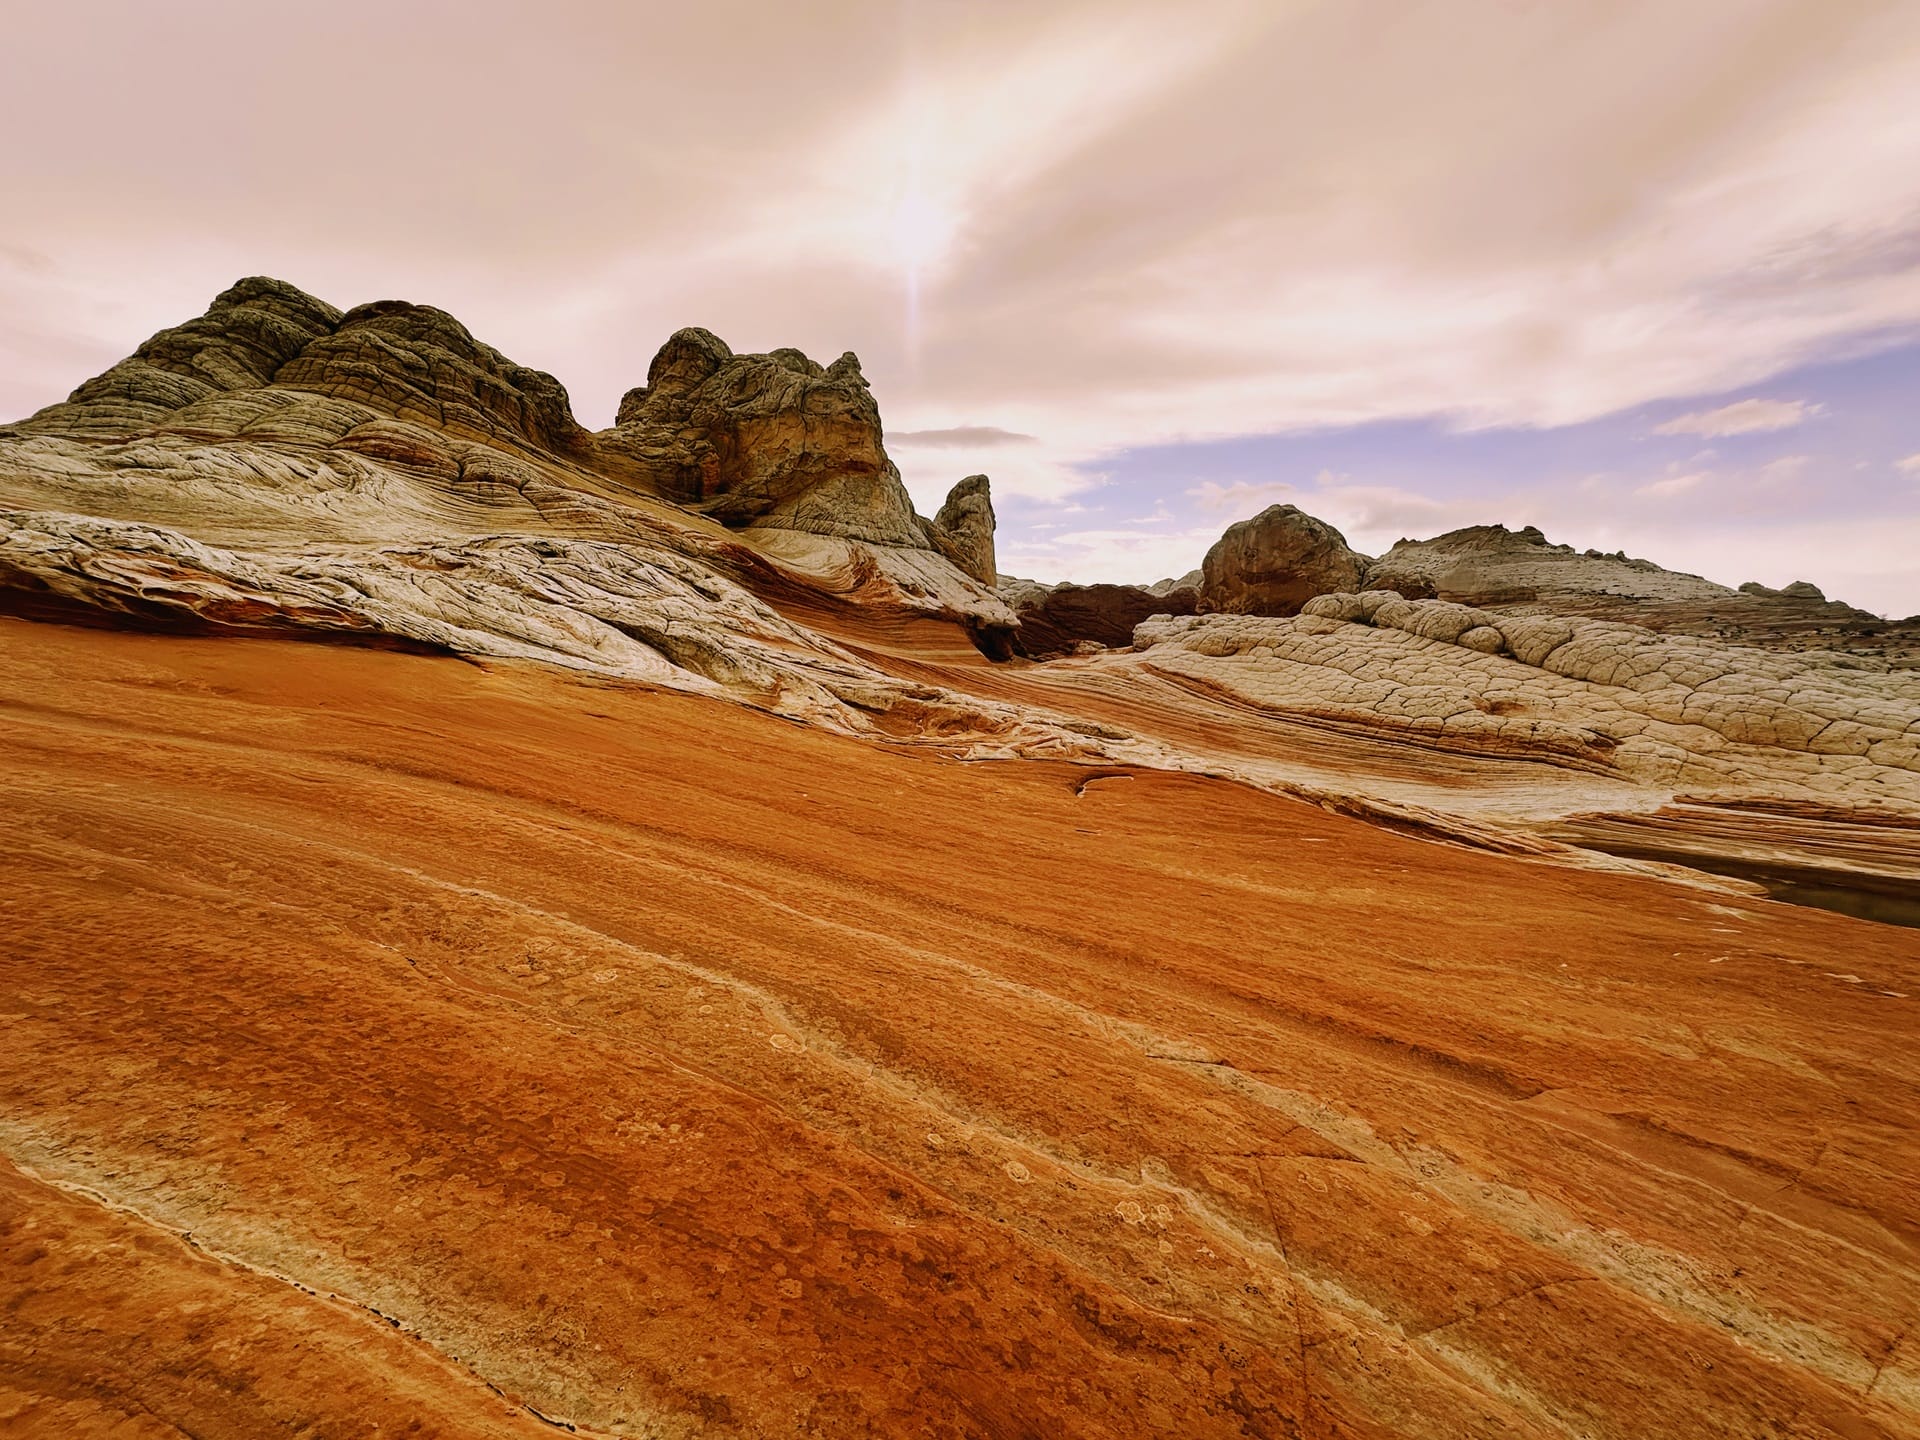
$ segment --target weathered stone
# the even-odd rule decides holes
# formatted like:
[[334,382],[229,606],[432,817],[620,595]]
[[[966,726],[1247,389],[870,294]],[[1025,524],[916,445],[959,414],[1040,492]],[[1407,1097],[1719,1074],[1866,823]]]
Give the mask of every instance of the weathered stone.
[[1198,592],[1204,583],[1204,569],[1196,568],[1182,576],[1164,578],[1147,587],[1152,594],[1163,595],[1179,589],[1192,589]]
[[1588,761],[1648,785],[1678,786],[1716,797],[1779,797],[1920,814],[1920,673],[1816,651],[1796,656],[1655,632],[1615,622],[1492,616],[1446,601],[1387,599],[1366,619],[1360,595],[1319,596],[1298,619],[1209,616],[1147,622],[1135,634],[1147,664],[1200,676],[1267,706],[1414,731],[1430,730],[1481,750]]

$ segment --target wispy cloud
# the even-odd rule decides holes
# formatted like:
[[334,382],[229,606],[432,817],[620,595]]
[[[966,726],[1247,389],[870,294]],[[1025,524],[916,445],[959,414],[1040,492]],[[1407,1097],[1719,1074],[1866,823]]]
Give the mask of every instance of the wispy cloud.
[[1749,398],[1711,410],[1688,412],[1654,427],[1654,434],[1673,436],[1686,435],[1714,438],[1775,431],[1793,427],[1826,413],[1824,406],[1796,400],[1788,401]]
[[1637,487],[1633,493],[1638,496],[1651,499],[1666,499],[1685,494],[1696,489],[1713,478],[1711,472],[1698,471],[1672,476]]
[[1920,451],[1896,461],[1896,468],[1906,474],[1920,476]]
[[1297,494],[1295,487],[1284,482],[1255,482],[1239,481],[1228,484],[1212,481],[1206,481],[1186,489],[1185,494],[1196,502],[1200,509],[1212,513],[1233,512],[1236,519],[1252,514],[1268,505],[1281,502]]
[[989,426],[968,426],[897,432],[890,433],[886,438],[889,445],[905,447],[967,449],[977,449],[1036,444],[1038,439],[1030,434]]

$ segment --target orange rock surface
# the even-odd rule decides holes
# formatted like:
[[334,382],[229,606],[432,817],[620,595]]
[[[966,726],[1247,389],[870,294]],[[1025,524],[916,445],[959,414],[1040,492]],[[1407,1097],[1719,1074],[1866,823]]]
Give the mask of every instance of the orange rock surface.
[[1214,778],[1038,761],[964,764],[935,750],[852,740],[711,700],[506,665],[268,640],[163,638],[0,620],[0,1431],[28,1436],[536,1435],[555,1425],[625,1435],[1887,1437],[1920,1434],[1920,934],[1815,911],[1437,845]]

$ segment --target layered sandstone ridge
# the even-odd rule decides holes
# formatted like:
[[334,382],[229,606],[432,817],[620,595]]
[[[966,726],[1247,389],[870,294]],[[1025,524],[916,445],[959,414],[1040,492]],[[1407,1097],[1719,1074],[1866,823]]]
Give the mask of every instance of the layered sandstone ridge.
[[[984,475],[962,479],[932,521],[915,514],[886,455],[877,403],[853,355],[824,366],[793,350],[739,355],[704,329],[671,336],[606,432],[584,431],[554,378],[511,362],[439,310],[389,301],[342,312],[279,282],[254,279],[221,294],[205,316],[159,335],[65,402],[0,432],[0,592],[14,611],[223,633],[272,631],[557,665],[604,680],[659,685],[748,705],[845,733],[934,744],[976,756],[1063,755],[1227,774],[1464,841],[1611,864],[1545,837],[1578,814],[1645,814],[1687,800],[1835,804],[1838,816],[1909,814],[1915,697],[1887,649],[1846,660],[1834,636],[1768,631],[1778,662],[1710,634],[1686,639],[1685,607],[1834,608],[1801,593],[1745,594],[1620,557],[1578,556],[1538,534],[1487,527],[1402,546],[1374,563],[1321,521],[1283,505],[1231,527],[1196,574],[1152,587],[1038,585],[998,575],[990,487]],[[984,656],[1068,657],[1022,680],[986,669]],[[1668,632],[1578,618],[1611,605],[1672,622]],[[1382,575],[1411,595],[1465,585],[1484,607],[1379,594]],[[1910,839],[1886,832],[1882,869],[1920,876]],[[1802,825],[1782,841],[1782,858],[1832,849]],[[1435,782],[1436,744],[1481,767]],[[1338,745],[1286,725],[1344,726]],[[971,640],[956,654],[923,620]]]
[[1772,795],[1920,815],[1920,673],[1824,654],[1788,655],[1669,637],[1609,622],[1501,616],[1444,601],[1410,601],[1388,591],[1317,597],[1298,618],[1202,617],[1147,622],[1137,634],[1146,664],[1213,681],[1263,706],[1366,723],[1437,743],[1596,767],[1652,786],[1727,798]]
[[226,290],[203,317],[158,335],[65,401],[0,432],[0,582],[16,608],[88,607],[149,624],[299,631],[557,663],[602,674],[720,694],[843,728],[865,728],[897,698],[926,699],[774,612],[759,596],[801,591],[821,603],[954,619],[987,636],[1016,623],[986,582],[956,567],[949,554],[992,576],[992,514],[984,476],[958,486],[951,531],[916,515],[881,444],[878,410],[852,355],[823,368],[794,351],[739,357],[703,330],[672,336],[612,429],[595,436],[576,424],[557,380],[509,361],[440,310],[390,301],[341,312],[281,282],[253,278]]

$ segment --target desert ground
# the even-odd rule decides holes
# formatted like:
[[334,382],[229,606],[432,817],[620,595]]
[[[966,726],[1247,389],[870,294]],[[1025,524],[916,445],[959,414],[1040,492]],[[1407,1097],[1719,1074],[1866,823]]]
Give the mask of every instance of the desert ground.
[[966,761],[936,745],[848,737],[712,699],[538,667],[259,638],[179,637],[0,619],[5,1044],[0,1044],[0,1423],[19,1436],[649,1435],[1892,1436],[1920,1434],[1919,934],[1819,910],[1435,843],[1219,777],[1040,760]]

